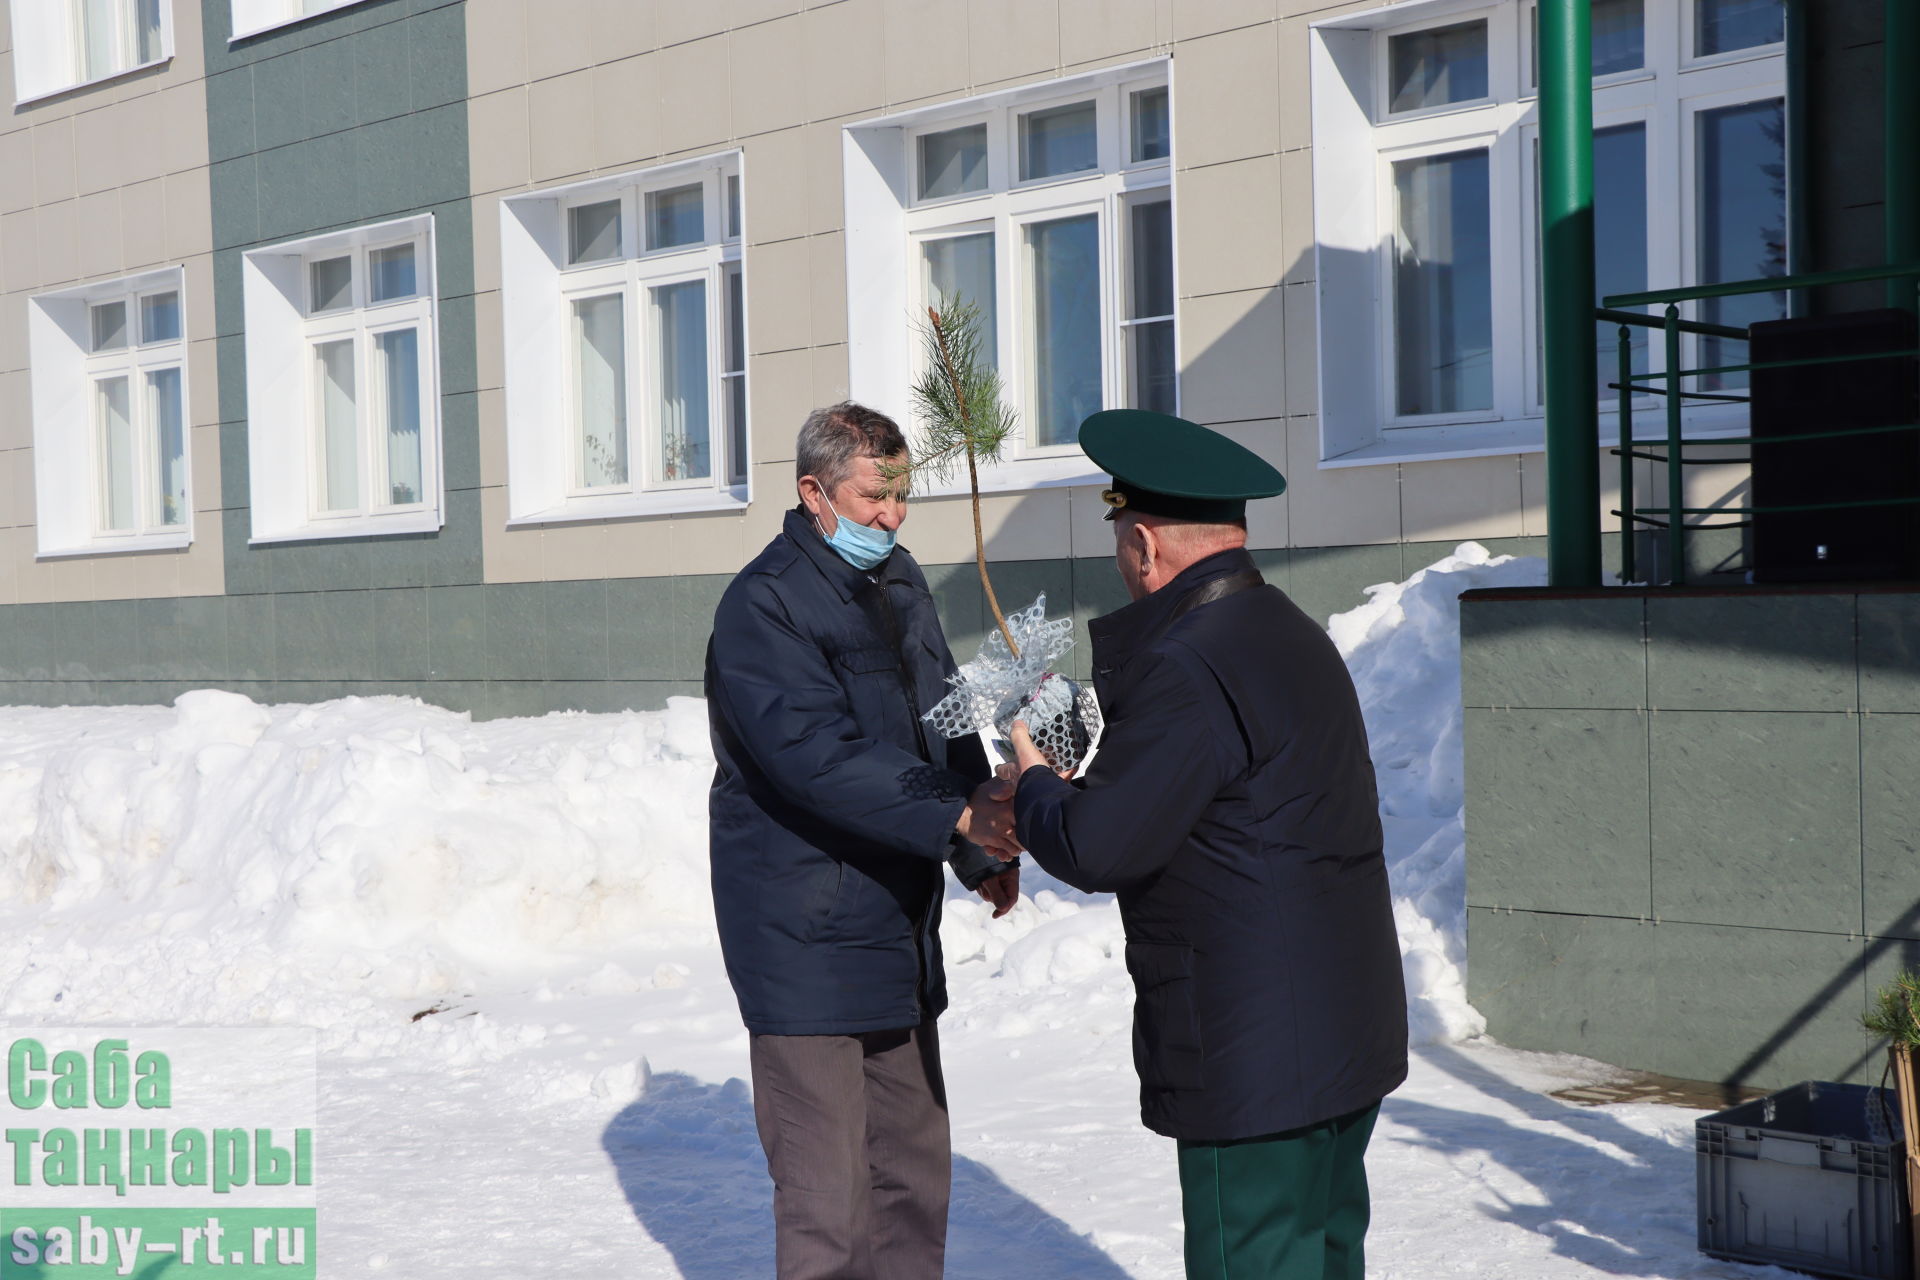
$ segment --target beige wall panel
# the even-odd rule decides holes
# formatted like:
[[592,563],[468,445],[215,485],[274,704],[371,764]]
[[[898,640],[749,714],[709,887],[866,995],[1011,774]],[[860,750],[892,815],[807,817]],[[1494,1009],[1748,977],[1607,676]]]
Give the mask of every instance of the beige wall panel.
[[[1547,535],[1546,488],[1546,460],[1543,452],[1535,451],[1519,455],[1522,496],[1521,522],[1523,536],[1535,537]],[[1619,460],[1603,449],[1600,455],[1600,531],[1612,543],[1617,543],[1619,518],[1608,513],[1620,507]],[[1634,466],[1635,502],[1636,506],[1665,505],[1664,470],[1642,461]],[[1603,552],[1610,557],[1615,554],[1614,545],[1607,545]],[[1657,482],[1661,487],[1655,495],[1652,487]]]
[[1182,171],[1176,177],[1176,257],[1179,289],[1186,297],[1279,285],[1286,267],[1281,229],[1282,194],[1280,156],[1274,154]]
[[543,579],[542,528],[536,527],[507,529],[507,490],[503,487],[490,487],[481,490],[483,579],[487,582],[512,582],[539,581]]
[[885,90],[890,101],[896,104],[962,91],[969,82],[968,52],[968,15],[964,7],[946,0],[881,0],[883,16]]
[[632,0],[595,0],[595,32],[602,59],[622,58],[646,52],[656,47],[655,5],[636,3]]
[[1282,152],[1280,160],[1280,199],[1279,218],[1281,255],[1284,266],[1283,282],[1290,285],[1310,282],[1316,278],[1314,247],[1312,170],[1310,151]]
[[1304,18],[1280,23],[1278,31],[1279,65],[1284,70],[1278,89],[1278,102],[1281,150],[1291,151],[1311,146],[1311,86],[1309,72],[1309,21]]
[[127,266],[122,233],[119,190],[113,189],[78,198],[70,205],[74,246],[74,272],[85,279],[122,273]]
[[598,44],[594,27],[597,6],[594,0],[539,0],[528,9],[525,34],[526,48],[525,57],[526,79],[533,81],[560,76],[586,68],[607,56]]
[[[29,380],[27,372],[23,369],[0,374],[0,449],[28,449],[32,444]],[[0,513],[0,527],[15,521]]]
[[[527,0],[466,0],[466,51],[469,95],[476,98],[523,83],[528,79]],[[649,11],[652,6],[621,0],[622,8]]]
[[[1019,493],[982,495],[981,522],[990,561],[1053,559],[1067,554],[1072,544],[1068,492],[1066,488],[1048,488]],[[955,497],[917,498],[912,502],[911,517],[900,538],[922,563],[954,563],[974,560],[974,549],[971,501],[963,494]],[[1022,607],[1031,601],[1001,601],[1006,609]]]
[[[736,30],[730,38],[732,81],[732,118],[734,135],[743,138],[778,130],[809,118],[804,60],[798,55],[804,44],[806,28],[800,15],[774,20]],[[871,64],[850,62],[852,68]]]
[[189,422],[193,427],[216,426],[220,420],[217,368],[217,340],[212,337],[191,340],[188,349],[188,367]]
[[149,553],[102,556],[93,560],[91,587],[87,598],[116,600],[175,596],[179,594],[178,553]]
[[530,124],[526,88],[509,88],[469,101],[470,182],[475,193],[484,193],[519,187],[527,183],[530,172]]
[[[127,264],[134,270],[160,266],[168,262],[165,181],[159,177],[122,188],[120,207],[120,235]],[[200,329],[196,327],[189,331],[211,333],[213,328]],[[207,314],[210,327],[212,314],[210,305]]]
[[[0,300],[0,372],[26,369],[28,364],[27,353],[28,330],[27,301],[20,297],[8,297]],[[11,406],[0,399],[0,412],[4,412]]]
[[26,290],[37,283],[38,259],[38,216],[34,208],[26,209],[0,217],[0,288],[9,293]]
[[581,525],[552,525],[542,532],[545,575],[552,580],[601,577],[666,577],[676,572],[670,557],[670,521],[664,518]]
[[595,165],[603,171],[613,171],[633,167],[659,154],[661,110],[657,80],[657,59],[651,53],[604,64],[593,69],[594,114],[593,119]]
[[41,561],[32,559],[35,547],[34,534],[31,529],[16,530],[16,534],[25,534],[18,544],[24,548],[27,559],[18,566],[19,598],[21,602],[43,602],[93,599],[93,578],[94,560],[89,558],[70,558]]
[[[176,564],[179,594],[185,596],[220,595],[225,593],[224,562],[217,548],[217,538],[208,543],[197,537],[195,546],[189,553],[178,557]],[[217,530],[219,517],[216,513],[200,521],[197,529],[205,529],[209,524]]]
[[[184,274],[186,336],[190,339],[209,338],[217,333],[215,286],[211,254],[205,254],[179,262]],[[210,358],[207,363],[207,377],[214,377],[214,362]]]
[[1463,540],[1521,536],[1519,466],[1513,454],[1492,457],[1444,460],[1402,464],[1402,531],[1408,541]]
[[[828,405],[843,402],[849,398],[848,352],[845,345],[816,346],[812,353],[814,396],[815,405]],[[905,412],[905,406],[876,406],[893,415]]]
[[152,107],[155,117],[160,123],[160,136],[157,140],[164,170],[168,173],[176,173],[205,167],[209,162],[209,145],[204,85],[199,82],[170,86],[155,96]]
[[[1187,168],[1268,154],[1279,150],[1279,82],[1282,78],[1275,26],[1263,26],[1184,42],[1177,46],[1175,80],[1179,101],[1174,112],[1176,162]],[[1304,70],[1295,77],[1305,81]]]
[[793,469],[790,462],[755,463],[752,469],[752,501],[742,518],[741,536],[746,555],[749,559],[781,531],[785,514],[796,502]]
[[[716,147],[732,135],[730,102],[731,82],[727,40],[722,36],[662,48],[656,59],[661,115],[660,145],[664,154]],[[666,12],[682,9],[705,9],[705,5],[664,6],[660,13],[663,26]]]
[[[875,111],[885,103],[889,90],[881,7],[876,0],[845,0],[841,3],[811,9],[803,16],[807,119],[817,120]],[[779,127],[787,121],[775,121],[771,127]]]
[[1180,343],[1184,367],[1180,383],[1181,406],[1185,417],[1203,423],[1273,418],[1286,412],[1281,354],[1284,340],[1281,289],[1266,289],[1185,299],[1179,305]]
[[1316,294],[1314,284],[1286,286],[1281,290],[1285,340],[1286,413],[1294,416],[1314,414],[1318,411],[1317,391],[1318,365]]
[[1287,422],[1287,464],[1281,468],[1288,480],[1289,532],[1292,545],[1313,546],[1385,543],[1401,539],[1398,467],[1391,465],[1328,469],[1318,468],[1319,446],[1317,419],[1299,418]]
[[669,524],[667,557],[676,574],[734,574],[757,548],[749,549],[745,541],[743,517],[737,511],[677,514]]
[[977,86],[1051,72],[1060,65],[1058,0],[972,0],[967,7],[970,20],[969,37],[971,79]]
[[500,199],[497,195],[475,196],[471,202],[474,292],[489,292],[501,288],[500,243]]
[[[196,527],[196,548],[200,543],[202,533],[220,528],[218,513],[222,510],[220,440],[218,424],[192,426],[189,439],[193,510],[198,513],[211,513],[211,521],[201,520]],[[215,371],[209,363],[204,368],[196,367],[189,370],[190,380],[215,380]]]
[[208,170],[196,169],[170,175],[164,181],[164,215],[167,241],[167,258],[174,260],[210,253],[212,249],[211,210],[211,191]]
[[731,23],[731,4],[714,2],[694,3],[658,3],[647,6],[653,10],[653,39],[656,47],[667,47],[698,40],[725,31]]
[[16,575],[16,567],[9,543],[19,531],[0,528],[0,604],[12,604],[18,602]]
[[504,367],[504,336],[500,292],[491,292],[475,295],[476,350],[479,386],[485,388],[500,386]]
[[70,198],[76,193],[77,187],[73,121],[69,117],[36,114],[33,129],[35,201],[41,205]]
[[827,123],[810,125],[806,133],[810,229],[815,231],[838,230],[845,224],[844,204],[842,135],[839,126]]
[[748,286],[752,295],[747,310],[749,354],[789,350],[810,346],[814,319],[811,274],[812,250],[807,240],[793,240],[755,246],[747,254],[746,266]]
[[811,294],[813,301],[812,343],[829,347],[847,342],[847,274],[844,236],[838,232],[811,237],[807,242],[810,256]]
[[136,179],[129,174],[128,153],[143,149],[124,145],[129,140],[132,106],[102,105],[80,113],[73,119],[73,138],[76,192],[85,194],[102,191]]
[[1279,0],[1177,0],[1173,7],[1173,38],[1182,41],[1236,30],[1274,21],[1279,15]]
[[489,488],[504,486],[508,479],[504,391],[499,387],[480,389],[477,397],[480,479],[481,486]]
[[5,514],[0,519],[8,526],[32,525],[36,518],[36,497],[34,488],[33,451],[29,448],[16,448],[0,452],[0,495],[6,503]]
[[32,207],[34,198],[32,172],[34,154],[31,129],[19,127],[17,118],[10,122],[17,127],[0,134],[0,213],[9,213]]
[[1149,55],[1164,38],[1160,20],[1162,10],[1171,7],[1167,0],[1059,0],[1060,60],[1067,67],[1109,59]]
[[70,200],[55,204],[43,204],[34,211],[35,216],[37,255],[29,274],[33,284],[41,286],[55,285],[73,280],[77,273],[76,244],[77,240],[74,202]]
[[730,0],[732,26],[738,28],[769,21],[797,13],[811,4],[824,6],[834,4],[837,0],[809,0],[804,4],[799,0]]
[[1073,487],[1068,490],[1069,514],[1069,554],[1076,558],[1111,557],[1114,550],[1113,523],[1103,519],[1108,508],[1101,496],[1106,485]]
[[806,414],[815,406],[812,357],[805,349],[749,356],[751,450],[754,462],[791,462],[794,456],[794,437]]
[[[816,229],[810,216],[812,179],[809,171],[813,128],[803,126],[757,136],[744,145],[744,229],[750,244],[798,238]],[[839,217],[829,229],[837,229]]]
[[593,166],[595,149],[593,73],[587,69],[535,82],[528,87],[529,133],[531,176],[538,183],[585,175]]

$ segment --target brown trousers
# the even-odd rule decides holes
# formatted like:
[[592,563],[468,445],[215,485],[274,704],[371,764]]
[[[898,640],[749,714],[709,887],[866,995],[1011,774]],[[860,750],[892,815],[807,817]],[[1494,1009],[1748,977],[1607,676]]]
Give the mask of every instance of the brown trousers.
[[939,1280],[943,1272],[951,1173],[950,1133],[935,1023],[929,1021],[916,1028],[848,1035],[752,1035],[750,1057],[757,1126],[775,1188],[776,1263],[779,1280]]

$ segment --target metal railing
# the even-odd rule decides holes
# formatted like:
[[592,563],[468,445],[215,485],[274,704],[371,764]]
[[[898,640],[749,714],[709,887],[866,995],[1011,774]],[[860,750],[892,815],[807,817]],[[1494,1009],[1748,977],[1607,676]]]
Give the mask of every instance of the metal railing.
[[[1595,320],[1618,324],[1617,380],[1605,385],[1618,392],[1619,445],[1610,451],[1620,459],[1621,505],[1609,513],[1620,518],[1622,582],[1637,582],[1635,535],[1641,526],[1665,530],[1670,583],[1682,586],[1686,580],[1685,539],[1689,532],[1748,527],[1755,515],[1917,504],[1920,496],[1794,504],[1687,507],[1684,502],[1684,466],[1750,463],[1752,458],[1686,457],[1686,447],[1753,446],[1755,436],[1717,436],[1687,441],[1683,437],[1685,401],[1749,403],[1750,395],[1724,391],[1688,390],[1681,385],[1685,379],[1767,370],[1917,356],[1920,348],[1686,368],[1681,363],[1682,335],[1749,341],[1748,329],[1680,318],[1680,305],[1700,300],[1882,281],[1912,281],[1910,288],[1920,289],[1920,264],[1760,278],[1753,280],[1606,296]],[[1634,503],[1633,463],[1639,459],[1666,465],[1667,505],[1638,507]],[[1632,368],[1632,329],[1660,330],[1664,336],[1664,371],[1636,375]],[[1767,437],[1759,443],[1776,444],[1920,431],[1920,423],[1902,423]],[[1665,436],[1643,439],[1634,436],[1633,401],[1638,395],[1664,396]],[[1743,516],[1725,523],[1688,525],[1686,517]],[[1664,306],[1664,315],[1657,317],[1625,308]]]

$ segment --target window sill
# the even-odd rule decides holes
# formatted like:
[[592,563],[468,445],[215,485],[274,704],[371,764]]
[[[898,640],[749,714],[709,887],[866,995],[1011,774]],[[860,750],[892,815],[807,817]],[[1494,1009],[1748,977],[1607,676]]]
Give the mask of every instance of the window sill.
[[[1543,418],[1529,419],[1390,429],[1381,432],[1375,442],[1319,461],[1320,469],[1330,469],[1545,452]],[[1710,443],[1717,439],[1744,436],[1747,430],[1744,422],[1688,423],[1682,437],[1690,443]],[[1617,421],[1608,421],[1608,409],[1604,409],[1598,438],[1601,448],[1612,448],[1618,444]],[[1663,444],[1664,438],[1653,440],[1644,425],[1636,433],[1637,444]]]
[[59,548],[41,548],[36,553],[36,560],[54,560],[185,549],[191,545],[193,538],[191,531],[174,533],[154,534],[99,540],[78,546]]
[[167,66],[171,62],[173,54],[168,55],[90,79],[78,81],[30,95],[15,98],[16,107],[22,107],[42,102],[81,90],[107,84],[139,72]]
[[283,530],[252,534],[248,540],[250,546],[305,541],[334,540],[437,532],[445,525],[439,510],[431,510],[390,516],[376,516],[312,522]]
[[227,42],[230,46],[266,33],[324,17],[342,8],[357,4],[361,0],[338,0],[327,8],[276,19],[245,30],[236,30],[231,33]]
[[582,497],[565,499],[553,506],[526,514],[509,516],[507,528],[535,527],[550,524],[626,519],[700,512],[744,512],[748,506],[745,485],[726,491],[708,489],[673,491],[600,497]]

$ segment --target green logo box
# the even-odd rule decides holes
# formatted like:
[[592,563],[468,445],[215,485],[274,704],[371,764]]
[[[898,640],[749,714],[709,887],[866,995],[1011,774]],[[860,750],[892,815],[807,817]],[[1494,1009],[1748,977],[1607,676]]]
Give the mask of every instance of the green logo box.
[[272,1277],[276,1280],[313,1280],[316,1276],[316,1211],[312,1208],[129,1208],[110,1206],[93,1209],[0,1208],[0,1280],[93,1280],[98,1277],[168,1280],[190,1267],[220,1265],[223,1280]]

